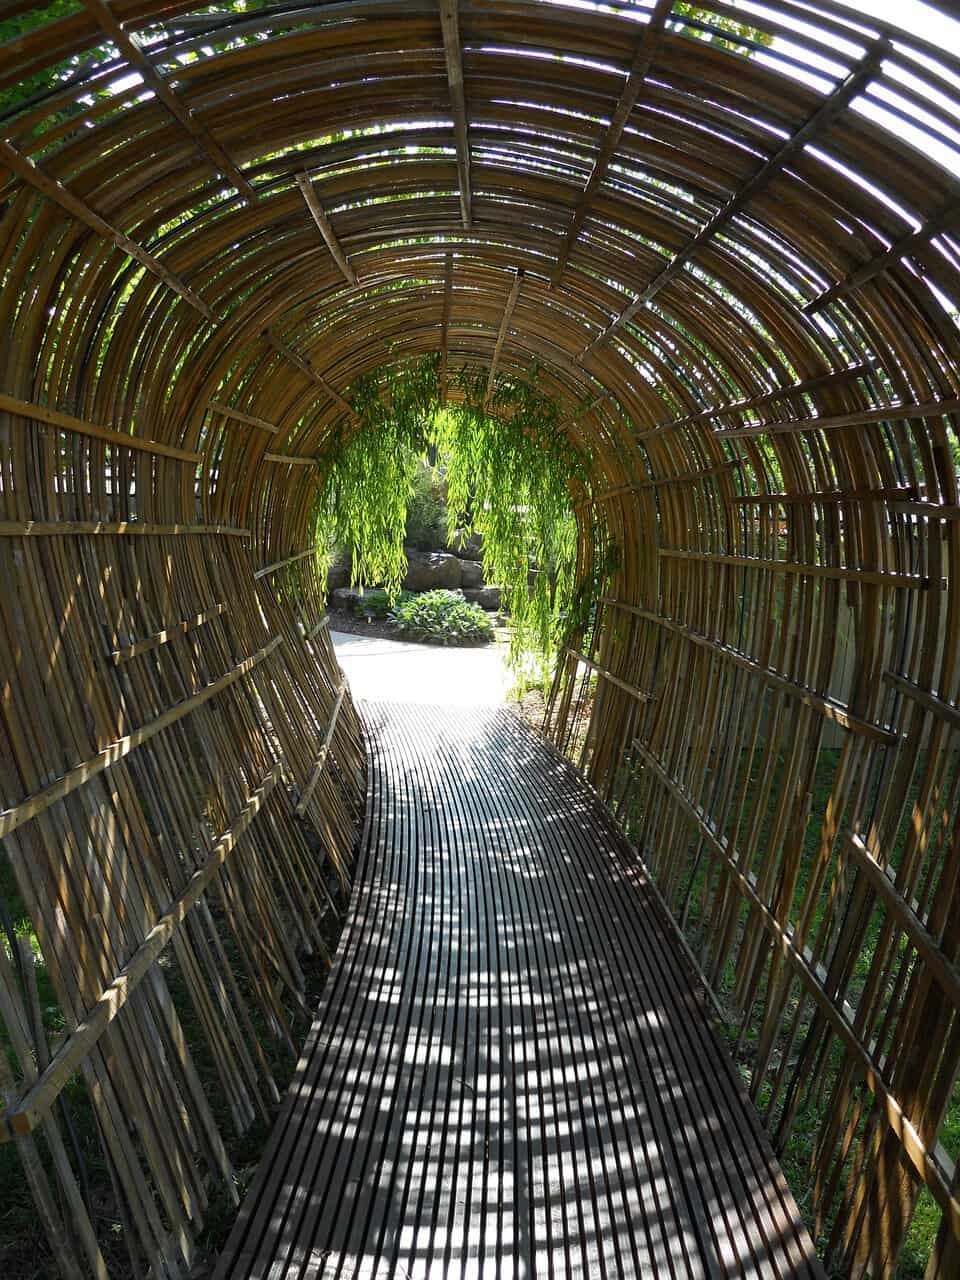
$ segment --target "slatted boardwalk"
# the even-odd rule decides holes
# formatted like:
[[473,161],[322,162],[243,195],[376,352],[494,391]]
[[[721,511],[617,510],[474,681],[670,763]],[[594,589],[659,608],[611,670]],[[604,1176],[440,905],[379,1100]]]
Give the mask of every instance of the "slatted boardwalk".
[[629,851],[577,775],[504,711],[367,704],[370,794],[357,885],[338,956],[289,1098],[221,1262],[217,1277],[300,1278],[636,1277],[812,1276],[821,1274],[783,1177],[727,1060],[718,1048],[667,926],[630,864]]

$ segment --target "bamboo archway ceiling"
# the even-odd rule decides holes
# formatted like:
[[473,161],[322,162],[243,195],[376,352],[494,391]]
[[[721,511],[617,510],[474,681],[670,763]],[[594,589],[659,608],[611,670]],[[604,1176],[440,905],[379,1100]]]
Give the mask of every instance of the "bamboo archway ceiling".
[[[132,1235],[158,1275],[184,1275],[209,1189],[200,1167],[231,1175],[156,959],[171,938],[239,1128],[262,1111],[273,1084],[224,961],[221,938],[231,931],[248,968],[248,1000],[285,1036],[283,993],[299,991],[298,950],[318,944],[324,865],[346,878],[361,784],[358,725],[322,625],[322,590],[310,544],[318,460],[359,373],[422,353],[525,378],[533,362],[594,462],[592,494],[579,508],[582,573],[613,565],[589,629],[570,637],[551,700],[550,729],[619,813],[740,1038],[757,1100],[781,1143],[801,1115],[814,1135],[813,1223],[843,1267],[891,1275],[921,1189],[941,1219],[930,1275],[960,1271],[960,1191],[944,1129],[960,1055],[958,747],[960,297],[960,62],[941,45],[824,0],[705,6],[684,17],[671,5],[388,0],[197,10],[186,3],[84,1],[1,48],[0,580],[1,834],[72,1034],[48,1064],[33,1038],[27,978],[0,958],[0,999],[21,1075],[3,1080],[7,1123],[52,1230],[66,1214],[81,1246],[59,1258],[67,1276],[101,1267],[52,1102],[81,1065]],[[752,24],[756,38],[706,39],[729,18]],[[58,86],[32,99],[17,88],[59,66]],[[36,1161],[41,1131],[54,1172]]]

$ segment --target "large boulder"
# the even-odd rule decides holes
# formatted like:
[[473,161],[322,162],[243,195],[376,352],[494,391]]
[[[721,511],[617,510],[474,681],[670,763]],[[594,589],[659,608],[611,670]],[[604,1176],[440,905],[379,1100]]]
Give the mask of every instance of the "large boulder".
[[330,607],[336,610],[351,612],[355,603],[360,599],[361,593],[358,589],[347,587],[339,587],[330,592]]
[[349,555],[335,558],[329,567],[327,577],[327,590],[330,594],[339,589],[349,587],[351,578],[351,561]]
[[483,567],[481,562],[463,559],[461,563],[461,578],[462,586],[466,589],[473,589],[482,587],[484,583]]
[[501,607],[501,587],[493,585],[475,589],[465,589],[463,593],[466,599],[479,605],[486,611],[498,611]]
[[481,553],[483,540],[482,535],[477,532],[467,535],[464,530],[457,529],[447,549],[461,559],[476,561]]
[[455,589],[460,587],[462,577],[461,562],[456,556],[441,552],[421,552],[407,549],[408,566],[407,573],[402,583],[404,589],[414,592],[419,592],[441,588]]

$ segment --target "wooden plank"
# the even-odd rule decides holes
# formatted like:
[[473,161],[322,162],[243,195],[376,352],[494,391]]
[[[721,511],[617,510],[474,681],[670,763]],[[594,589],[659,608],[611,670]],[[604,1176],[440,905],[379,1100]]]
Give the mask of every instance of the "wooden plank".
[[690,643],[713,653],[756,676],[766,684],[787,694],[815,710],[843,728],[885,744],[897,744],[901,737],[894,731],[854,715],[847,707],[800,684],[736,649],[717,640],[701,634],[671,618],[611,597],[601,597],[600,602],[651,622],[687,639]]
[[652,427],[634,433],[634,438],[641,440],[678,427],[709,421],[717,417],[754,410],[794,395],[808,394],[858,380],[876,371],[878,366],[872,362],[863,362],[844,369],[813,376],[796,382],[790,385],[674,419],[666,419]]
[[270,452],[263,453],[263,460],[269,463],[284,464],[298,466],[318,467],[320,459],[310,456],[285,454]]
[[63,521],[0,521],[0,537],[57,537],[90,536],[151,537],[202,536],[231,537],[248,539],[252,536],[250,530],[224,525],[155,524],[145,521],[106,522]]
[[311,364],[302,358],[280,339],[273,329],[267,328],[263,333],[271,347],[291,363],[309,380],[317,385],[353,419],[358,421],[358,416],[353,408]]
[[318,549],[314,546],[300,551],[262,567],[254,572],[253,576],[255,580],[260,580],[289,565],[297,562],[305,558],[319,554]]
[[955,729],[960,730],[960,709],[931,691],[924,689],[901,674],[891,671],[884,671],[883,679]]
[[951,200],[940,211],[917,230],[900,237],[886,250],[873,257],[805,305],[802,309],[805,314],[815,314],[871,281],[900,262],[903,258],[928,246],[931,239],[946,231],[955,229],[960,219],[960,200]]
[[878,862],[876,855],[856,832],[843,832],[843,842],[846,850],[871,886],[882,898],[887,909],[923,959],[935,979],[941,986],[955,1006],[960,1010],[960,967],[945,955],[939,942],[930,932],[913,907],[903,896],[887,869]]
[[447,408],[448,378],[449,329],[452,305],[453,287],[453,261],[451,253],[446,253],[444,259],[444,287],[441,320],[441,337],[440,341],[441,357],[440,380],[440,403],[443,408]]
[[922,403],[905,403],[844,414],[730,428],[716,429],[713,434],[721,438],[746,438],[764,435],[789,434],[809,430],[824,430],[872,424],[927,419],[960,413],[960,399],[947,398],[942,400]]
[[652,695],[625,681],[579,650],[568,646],[564,646],[564,651],[599,674],[603,678],[617,687],[639,702],[646,704],[653,700]]
[[725,474],[739,467],[742,462],[738,459],[733,459],[722,463],[688,472],[677,473],[607,489],[593,495],[592,500],[596,502],[605,501],[631,493],[684,484],[711,477]]
[[219,603],[195,615],[163,629],[142,640],[134,642],[111,652],[109,656],[114,665],[118,665],[168,643],[179,635],[187,634],[226,612],[226,603]]
[[[297,1276],[318,1256],[332,1272],[400,1276],[417,1271],[465,1274],[479,1254],[510,1259],[517,1274],[567,1273],[573,1260],[583,1276],[735,1275],[740,1261],[762,1258],[764,1274],[794,1280],[824,1275],[734,1068],[713,1034],[681,945],[608,815],[571,767],[503,710],[367,705],[369,794],[358,878],[340,949],[291,1092],[215,1274],[217,1280]],[[591,1159],[571,1161],[570,1151],[591,1152]]]

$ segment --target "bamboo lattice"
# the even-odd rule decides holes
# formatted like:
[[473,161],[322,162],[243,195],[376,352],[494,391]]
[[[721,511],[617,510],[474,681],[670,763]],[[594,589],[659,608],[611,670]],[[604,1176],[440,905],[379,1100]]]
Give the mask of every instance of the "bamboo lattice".
[[[548,727],[620,817],[731,1026],[771,1133],[785,1144],[799,1115],[816,1114],[813,1221],[843,1271],[892,1276],[922,1188],[941,1214],[929,1276],[960,1271],[960,1182],[943,1134],[960,1061],[960,663],[960,417],[958,60],[938,38],[895,28],[830,0],[732,5],[488,3],[277,4],[247,11],[88,0],[0,48],[0,92],[59,68],[54,89],[9,100],[0,119],[0,682],[0,829],[71,1035],[52,1050],[37,1032],[28,956],[0,951],[0,1009],[18,1064],[0,1080],[12,1137],[48,1226],[67,1277],[105,1271],[53,1103],[68,1071],[82,1070],[133,1240],[156,1275],[185,1276],[214,1176],[233,1177],[156,958],[174,949],[239,1127],[263,1111],[272,1083],[222,952],[225,929],[245,959],[258,1014],[282,1041],[301,980],[297,954],[318,946],[324,866],[346,879],[360,791],[359,728],[323,627],[312,520],[323,441],[350,411],[349,385],[363,371],[440,349],[443,370],[467,364],[539,381],[565,405],[564,429],[592,456],[592,492],[579,501],[580,571],[596,607],[566,643],[549,705]],[[751,24],[747,37],[718,29],[728,19]]]

